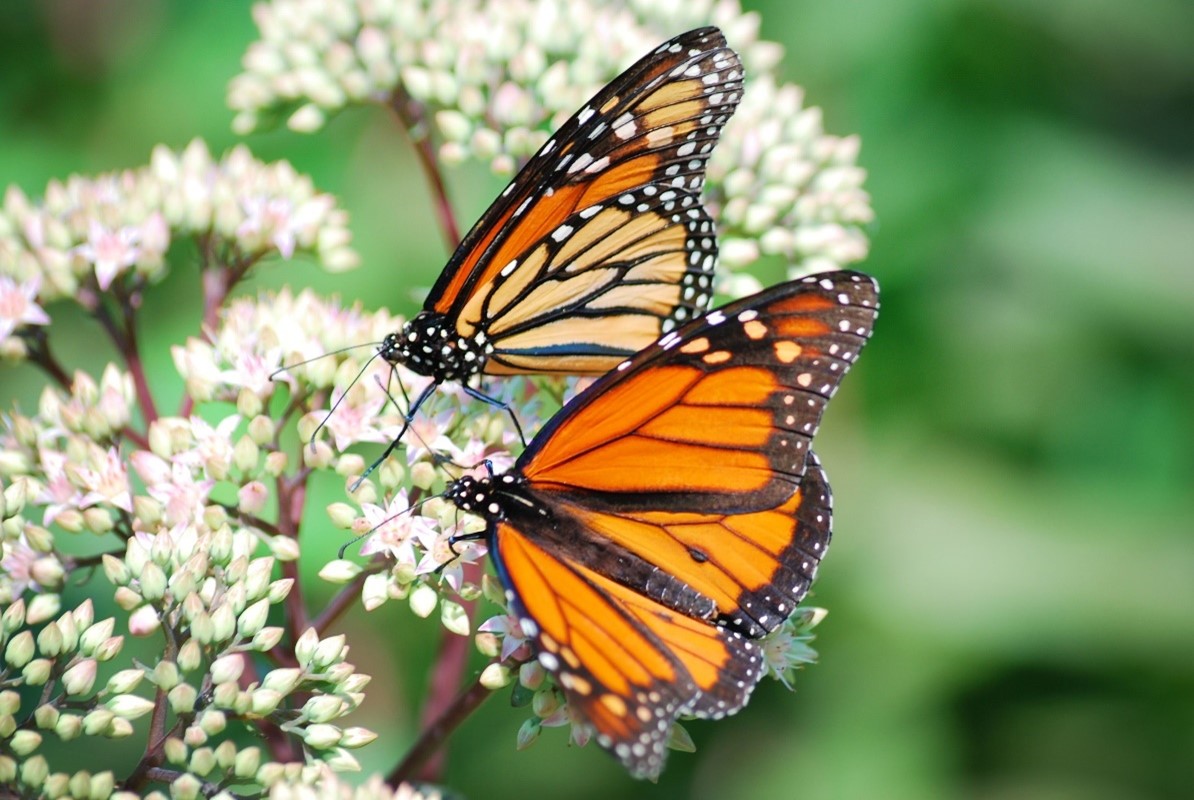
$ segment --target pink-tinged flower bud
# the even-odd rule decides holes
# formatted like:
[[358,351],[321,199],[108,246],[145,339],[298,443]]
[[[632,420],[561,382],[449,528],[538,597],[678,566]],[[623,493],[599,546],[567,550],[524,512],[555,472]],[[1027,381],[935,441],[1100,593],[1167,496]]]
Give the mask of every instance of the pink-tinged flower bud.
[[22,513],[28,496],[28,479],[18,477],[8,486],[4,488],[3,493],[2,513],[0,513],[0,517],[6,519],[14,517]]
[[90,597],[81,603],[71,612],[75,623],[80,631],[84,631],[93,625],[94,617],[94,607]]
[[157,609],[151,605],[143,605],[137,609],[130,615],[128,623],[130,635],[141,637],[151,635],[159,629],[161,622]]
[[478,651],[483,655],[490,658],[496,657],[501,649],[501,641],[499,637],[492,633],[486,632],[479,632],[474,638],[474,644]]
[[325,442],[321,441],[317,441],[302,449],[304,464],[315,469],[326,469],[330,467],[334,460],[335,454],[331,447]]
[[60,588],[65,572],[57,557],[47,556],[34,561],[30,568],[30,574],[34,581],[44,588],[53,590]]
[[271,582],[269,587],[268,598],[271,604],[277,604],[283,601],[289,595],[294,583],[294,578],[284,578]]
[[31,661],[22,668],[22,676],[26,685],[35,686],[39,686],[44,685],[51,675],[54,664],[53,660],[46,658],[39,658]]
[[265,459],[264,468],[265,472],[272,477],[277,477],[283,474],[286,470],[288,465],[289,457],[287,453],[279,451],[275,451],[268,454]]
[[242,512],[248,514],[257,514],[264,508],[269,498],[269,489],[259,481],[252,481],[238,489],[238,509]]
[[61,511],[54,517],[54,524],[66,531],[72,533],[78,533],[83,529],[84,523],[84,518],[82,513],[76,509],[69,508]]
[[536,691],[532,699],[532,710],[535,715],[542,719],[550,716],[556,712],[560,707],[561,703],[561,699],[557,692],[549,688],[545,688],[538,691]]
[[140,606],[145,602],[143,597],[135,590],[127,586],[119,586],[114,593],[114,598],[116,603],[122,610],[131,611]]
[[103,554],[102,558],[103,570],[109,582],[118,587],[124,587],[131,579],[131,573],[124,561],[108,554]]
[[[212,538],[209,547],[208,555],[213,563],[222,566],[227,566],[233,555],[233,538],[231,530],[225,523],[226,519],[222,520],[211,519],[206,522],[213,530]],[[223,509],[217,506],[209,506],[213,513],[224,514]]]
[[417,487],[424,490],[429,490],[437,478],[437,471],[429,462],[421,461],[413,465],[410,469],[410,479],[412,484]]
[[200,776],[206,776],[216,767],[214,751],[208,747],[203,747],[197,749],[192,753],[189,764],[188,772]]
[[100,535],[110,532],[114,527],[114,523],[111,513],[106,509],[96,507],[86,509],[83,513],[84,523],[86,529],[95,534]]
[[108,638],[95,649],[94,657],[100,662],[105,662],[116,656],[122,648],[123,644],[123,636],[114,636]]
[[184,730],[183,741],[191,748],[195,748],[205,745],[208,739],[207,734],[200,728],[196,725],[191,725]]
[[295,653],[298,663],[303,664],[309,664],[319,643],[318,633],[312,628],[307,628],[300,636],[295,646]]
[[523,686],[532,691],[538,690],[543,684],[546,677],[546,671],[539,662],[536,660],[523,663],[519,668],[519,681]]
[[107,618],[86,628],[80,636],[79,641],[79,650],[85,656],[93,656],[97,648],[113,634],[115,622],[114,618]]
[[61,608],[61,599],[59,595],[52,593],[43,593],[36,596],[28,603],[24,621],[30,626],[39,624],[58,615]]
[[231,605],[225,604],[217,608],[211,614],[213,642],[225,642],[231,639],[236,631],[237,620]]
[[120,717],[115,717],[109,724],[108,728],[104,735],[109,738],[116,739],[130,737],[134,732],[134,727],[131,721]]
[[70,652],[77,649],[79,638],[79,632],[72,612],[63,613],[56,621],[63,638],[63,652]]
[[261,414],[263,407],[261,398],[254,392],[248,389],[241,389],[238,394],[236,404],[238,413],[246,419],[251,419]]
[[88,694],[92,689],[96,680],[97,668],[97,662],[93,659],[85,659],[66,670],[62,677],[63,687],[68,695],[77,696]]
[[266,415],[256,415],[250,421],[248,425],[248,434],[252,441],[260,447],[264,447],[271,444],[276,431],[276,427],[272,419]]
[[4,633],[11,633],[19,628],[24,624],[26,611],[26,606],[23,599],[18,598],[0,614],[0,628],[2,628]]
[[339,743],[343,747],[354,749],[364,746],[376,740],[378,734],[363,727],[356,726],[345,729]]
[[491,690],[496,690],[509,685],[512,680],[512,673],[509,667],[496,663],[491,663],[483,670],[478,682],[483,686]]
[[170,794],[173,800],[196,800],[200,795],[202,788],[202,783],[200,779],[188,773],[181,776],[173,781],[170,786]]
[[243,656],[238,653],[221,656],[213,662],[209,671],[213,683],[237,682],[243,673],[245,665]]
[[26,522],[23,527],[22,531],[25,541],[32,550],[38,553],[52,553],[54,544],[53,541],[53,534],[47,529],[39,525]]
[[266,674],[262,682],[262,687],[283,694],[289,694],[297,687],[303,676],[303,671],[297,668],[277,668]]

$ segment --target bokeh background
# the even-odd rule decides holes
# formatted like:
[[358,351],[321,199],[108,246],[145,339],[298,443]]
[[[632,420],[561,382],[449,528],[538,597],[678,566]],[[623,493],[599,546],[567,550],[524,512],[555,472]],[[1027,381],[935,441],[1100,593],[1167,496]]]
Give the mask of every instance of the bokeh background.
[[[548,731],[529,752],[514,753],[514,735],[525,713],[494,697],[452,740],[446,782],[467,797],[1158,798],[1194,796],[1194,77],[1194,7],[1186,0],[1060,0],[1049,4],[1026,0],[745,0],[744,7],[762,13],[762,36],[786,45],[785,77],[804,86],[834,134],[860,133],[877,218],[867,270],[880,277],[885,301],[874,342],[832,406],[818,447],[836,488],[837,536],[813,598],[831,612],[819,631],[820,664],[799,674],[796,693],[768,681],[747,710],[729,721],[689,725],[700,754],[674,756],[658,786],[636,784],[595,748],[567,748],[562,731]],[[50,178],[142,165],[157,142],[180,148],[199,135],[218,153],[235,143],[223,93],[255,31],[245,2],[193,3],[152,0],[8,0],[0,5],[0,181],[39,196]],[[417,287],[430,285],[446,257],[409,144],[384,111],[355,109],[313,137],[282,130],[247,138],[258,158],[290,160],[349,209],[362,268],[335,277],[299,261],[259,269],[247,291],[290,284],[411,313]],[[413,739],[438,627],[389,605],[345,618],[355,663],[374,676],[369,703],[356,720],[383,735],[360,755],[367,770],[387,770]],[[169,279],[149,293],[144,327],[147,363],[167,397],[175,380],[168,347],[195,332],[200,315],[191,264],[177,264]],[[67,306],[54,306],[60,353],[74,367],[107,355]],[[452,173],[461,218],[472,220],[504,184],[481,170]],[[304,565],[311,577],[342,542],[329,526],[326,543],[310,535],[338,487],[311,498]],[[34,404],[42,380],[29,368],[0,366],[0,407]]]

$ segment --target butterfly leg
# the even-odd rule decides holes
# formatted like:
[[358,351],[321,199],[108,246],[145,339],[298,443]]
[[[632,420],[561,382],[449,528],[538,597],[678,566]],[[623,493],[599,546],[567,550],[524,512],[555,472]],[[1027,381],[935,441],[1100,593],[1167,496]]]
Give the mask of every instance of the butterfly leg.
[[498,408],[508,413],[524,448],[527,446],[527,441],[517,417],[512,407],[507,403],[491,396],[485,394],[479,390],[466,384],[461,385],[467,395],[473,398],[481,401],[493,407]]
[[414,403],[404,417],[403,425],[400,431],[391,442],[386,449],[349,488],[350,493],[356,491],[364,480],[372,474],[393,452],[399,444],[403,436],[409,428],[415,415],[436,387],[436,383],[431,383],[419,394]]

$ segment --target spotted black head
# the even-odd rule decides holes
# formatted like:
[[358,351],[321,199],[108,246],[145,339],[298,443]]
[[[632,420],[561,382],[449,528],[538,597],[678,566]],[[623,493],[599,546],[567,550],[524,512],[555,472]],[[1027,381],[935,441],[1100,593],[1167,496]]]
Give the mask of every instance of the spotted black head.
[[437,384],[448,381],[463,381],[482,370],[490,348],[485,346],[482,334],[475,338],[460,337],[445,315],[438,312],[424,310],[406,323],[401,331],[386,336],[379,351],[382,358],[393,365],[402,365],[415,372],[433,378]]
[[517,474],[504,474],[496,476],[479,478],[467,475],[453,481],[445,490],[444,498],[463,511],[475,514],[492,523],[506,519],[512,510],[516,512],[540,507],[522,491],[526,480]]

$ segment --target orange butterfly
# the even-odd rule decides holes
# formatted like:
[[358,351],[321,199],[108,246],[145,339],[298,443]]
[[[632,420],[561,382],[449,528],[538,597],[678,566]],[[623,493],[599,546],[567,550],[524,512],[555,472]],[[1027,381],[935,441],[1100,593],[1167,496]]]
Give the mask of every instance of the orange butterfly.
[[546,424],[508,473],[483,479],[466,476],[451,483],[445,495],[459,507],[486,518],[486,531],[463,538],[486,538],[513,612],[535,644],[539,661],[596,731],[596,739],[638,777],[655,778],[662,768],[668,732],[678,715],[717,718],[740,710],[763,673],[762,650],[753,640],[774,630],[790,616],[807,591],[830,539],[831,492],[810,445],[828,401],[871,334],[878,307],[876,283],[864,274],[842,271],[786,283],[721,308],[666,335],[585,390]]
[[467,384],[475,374],[602,374],[679,324],[704,312],[712,296],[711,279],[716,257],[715,227],[700,200],[707,159],[742,93],[742,66],[718,29],[709,27],[691,31],[664,43],[602,89],[543,145],[464,238],[426,300],[424,310],[384,340],[379,355],[434,380],[409,407],[408,421],[439,382],[460,381],[469,395],[500,405]]

